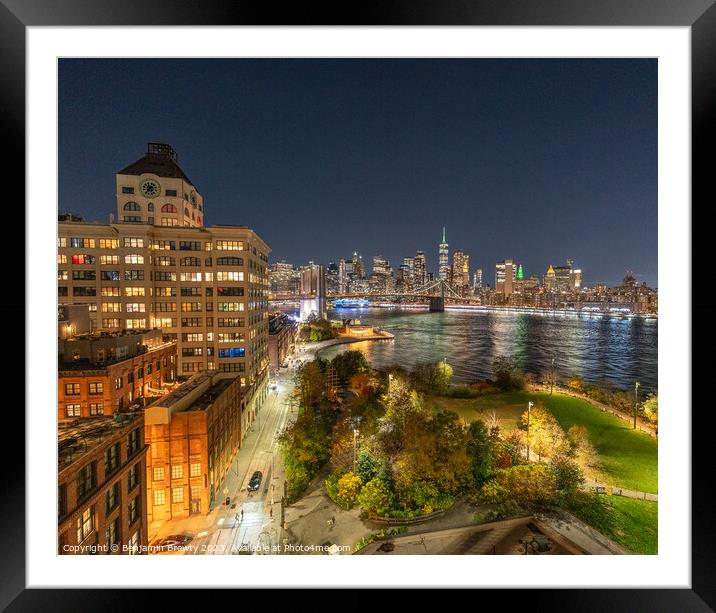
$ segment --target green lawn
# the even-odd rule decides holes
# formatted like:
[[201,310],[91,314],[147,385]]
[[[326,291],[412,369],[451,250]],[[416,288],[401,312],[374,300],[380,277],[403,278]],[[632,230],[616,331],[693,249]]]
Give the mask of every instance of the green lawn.
[[493,410],[503,430],[516,428],[522,413],[526,410],[528,401],[541,401],[553,414],[565,431],[575,424],[586,427],[591,441],[599,453],[601,465],[599,478],[608,483],[628,489],[657,493],[657,441],[644,432],[633,430],[628,423],[608,413],[603,412],[587,402],[580,399],[556,393],[551,396],[546,393],[511,392],[484,396],[471,399],[459,399],[431,396],[425,399],[429,407],[448,409],[459,414],[468,422],[480,419],[490,426]]
[[658,503],[618,496],[599,496],[606,504],[606,518],[600,513],[595,513],[593,508],[588,505],[577,505],[568,509],[576,516],[628,550],[638,554],[658,554]]

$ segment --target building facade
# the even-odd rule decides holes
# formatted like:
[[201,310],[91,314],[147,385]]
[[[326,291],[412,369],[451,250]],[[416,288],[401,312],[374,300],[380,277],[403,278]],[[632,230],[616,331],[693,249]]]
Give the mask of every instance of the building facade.
[[144,406],[147,398],[161,393],[164,385],[175,381],[177,361],[176,341],[164,340],[161,330],[143,331],[132,330],[119,333],[104,332],[82,335],[69,339],[60,339],[59,346],[60,351],[58,373],[58,419],[81,418],[115,414],[130,410],[134,405],[137,410]]
[[240,379],[232,374],[213,371],[206,371],[195,375],[184,384],[148,407],[144,413],[146,436],[150,449],[147,459],[147,478],[146,489],[148,522],[153,522],[206,514],[210,511],[212,503],[223,496],[221,486],[250,423],[242,394]]
[[252,230],[244,226],[206,226],[204,201],[197,189],[178,166],[175,154],[170,146],[151,143],[145,156],[117,173],[117,211],[121,223],[98,224],[70,221],[58,223],[58,294],[60,303],[88,305],[93,330],[119,331],[125,329],[159,328],[170,338],[176,340],[178,353],[177,376],[187,376],[207,369],[233,373],[239,376],[254,411],[259,409],[265,397],[268,378],[268,245]]
[[275,375],[289,354],[294,343],[297,330],[297,325],[286,313],[274,313],[269,320],[269,352],[270,374]]
[[146,495],[146,473],[145,466],[147,451],[141,412],[116,417],[102,416],[83,419],[61,420],[58,426],[58,554],[135,554],[146,553],[148,534]]

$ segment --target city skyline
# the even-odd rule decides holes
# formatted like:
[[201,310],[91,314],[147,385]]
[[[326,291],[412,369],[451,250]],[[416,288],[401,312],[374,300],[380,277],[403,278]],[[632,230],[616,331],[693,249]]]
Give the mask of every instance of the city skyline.
[[[331,262],[357,251],[369,259],[382,253],[396,269],[404,257],[423,249],[429,270],[437,273],[438,243],[444,225],[451,254],[458,248],[470,255],[471,272],[481,267],[488,283],[494,263],[508,257],[523,264],[528,274],[543,274],[547,264],[559,265],[571,256],[585,272],[585,283],[616,285],[629,270],[652,287],[657,287],[656,226],[656,64],[654,60],[112,60],[60,60],[60,209],[107,222],[113,174],[137,157],[148,139],[174,144],[180,163],[205,196],[208,208],[206,225],[233,223],[237,219],[258,231],[272,246],[271,260]],[[201,98],[171,96],[189,76],[203,89]],[[162,82],[161,91],[147,87],[149,78]]]

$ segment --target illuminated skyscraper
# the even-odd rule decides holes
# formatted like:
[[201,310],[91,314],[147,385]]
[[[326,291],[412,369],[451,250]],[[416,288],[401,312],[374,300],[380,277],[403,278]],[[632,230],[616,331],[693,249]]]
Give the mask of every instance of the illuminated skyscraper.
[[495,289],[497,293],[500,293],[507,297],[513,293],[513,283],[516,278],[516,266],[510,258],[496,264],[495,279]]
[[442,241],[439,246],[439,261],[438,276],[440,280],[449,281],[450,272],[448,243],[446,242],[445,227],[443,227]]
[[413,259],[413,282],[416,288],[424,285],[427,281],[426,258],[423,251],[417,251],[416,255]]
[[474,273],[473,280],[473,291],[478,292],[483,288],[482,270],[481,268],[477,268]]

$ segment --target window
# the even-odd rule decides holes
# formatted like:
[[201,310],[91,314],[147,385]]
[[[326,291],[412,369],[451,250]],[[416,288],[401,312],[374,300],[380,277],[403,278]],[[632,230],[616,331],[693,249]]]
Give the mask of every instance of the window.
[[128,216],[126,215],[123,217],[123,221],[129,223],[141,223],[142,219],[141,216]]
[[217,305],[217,310],[223,312],[240,311],[244,311],[244,304],[239,302],[218,302]]
[[176,312],[177,306],[175,302],[154,302],[154,312]]
[[161,220],[161,226],[170,227],[178,226],[179,225],[178,220],[179,219],[173,218],[163,217]]
[[244,318],[218,318],[218,327],[245,327],[245,322]]
[[96,287],[89,287],[79,286],[73,288],[73,296],[96,296]]
[[201,296],[201,288],[199,287],[182,287],[181,290],[181,295],[184,296]]
[[106,303],[102,303],[102,313],[116,313],[121,312],[121,303],[113,303],[115,302],[110,303],[104,302]]
[[105,504],[106,515],[108,515],[117,507],[119,503],[120,493],[120,483],[121,482],[117,481],[107,490],[105,500],[106,506]]
[[81,387],[80,383],[65,383],[65,395],[80,395]]
[[165,328],[176,327],[176,318],[164,318],[160,317],[154,319],[154,326],[160,328]]
[[219,365],[219,370],[223,372],[241,372],[245,371],[245,364],[241,363],[223,363]]
[[158,297],[169,297],[176,296],[176,287],[155,287],[155,295]]
[[84,541],[95,529],[95,513],[94,506],[86,508],[82,513],[81,516],[77,518],[77,542],[80,543]]
[[128,384],[132,384],[134,381],[134,377],[133,372],[131,372],[127,374],[127,382]]
[[154,506],[160,506],[165,504],[165,491],[162,489],[158,489],[153,491],[153,502]]
[[145,296],[145,287],[125,287],[125,296],[130,297]]
[[188,348],[184,347],[182,350],[182,356],[184,357],[199,356],[203,355],[203,348],[199,347],[192,347]]
[[147,211],[149,212],[153,212],[154,210],[154,205],[151,201],[147,206]]
[[57,247],[60,248],[65,248],[67,245],[67,239],[64,237],[58,237],[57,240]]
[[102,319],[102,327],[105,328],[117,328],[121,327],[121,323],[119,318],[105,318],[107,319]]
[[139,529],[131,537],[128,542],[128,555],[137,555],[139,552]]
[[203,362],[182,362],[182,370],[185,372],[199,372],[204,370]]
[[58,488],[58,518],[64,517],[67,513],[67,488],[66,484],[61,484]]
[[156,266],[175,266],[176,261],[174,257],[168,256],[160,256],[155,259]]
[[199,463],[191,463],[190,466],[190,477],[197,477],[201,476],[201,464]]
[[74,254],[71,258],[72,264],[79,265],[87,265],[94,264],[95,260],[94,256],[89,255],[85,254]]
[[140,429],[136,428],[129,433],[128,438],[127,448],[128,456],[132,455],[138,451],[140,443]]
[[163,466],[153,467],[153,480],[156,481],[163,481],[165,477],[165,470]]
[[154,272],[154,281],[169,281],[176,282],[176,272]]
[[188,250],[199,251],[202,249],[201,242],[195,241],[180,241],[179,246],[179,250]]
[[131,491],[138,485],[140,476],[140,464],[135,464],[128,473],[128,491]]
[[74,270],[72,274],[73,280],[96,280],[96,271],[92,270]]
[[184,215],[187,217],[189,217],[190,214],[188,209],[186,207],[184,210]]
[[244,250],[244,245],[243,241],[217,240],[215,248],[218,250],[241,251]]
[[180,281],[199,282],[202,280],[202,272],[180,272]]
[[103,403],[90,403],[89,408],[90,406],[90,414],[91,416],[102,415],[104,414],[103,407]]
[[202,310],[202,302],[182,302],[181,304],[182,312],[198,312]]
[[[165,190],[165,195],[168,197],[176,197],[177,195],[177,190],[173,189],[169,189]],[[164,205],[167,206],[174,206],[172,205]],[[176,209],[173,211],[176,212]]]
[[99,239],[99,247],[102,249],[117,249],[119,246],[119,239]]
[[123,241],[123,246],[126,248],[144,248],[144,239],[140,237],[125,237]]
[[243,332],[221,332],[217,334],[217,342],[222,343],[235,343],[244,342],[245,338]]
[[219,358],[240,358],[245,357],[245,348],[241,347],[237,348],[219,349]]
[[144,264],[144,256],[140,254],[128,254],[124,256],[124,260],[125,264]]
[[119,265],[119,256],[115,255],[100,255],[100,265]]
[[73,248],[84,248],[95,249],[95,239],[77,238],[70,238],[70,246]]
[[244,287],[217,287],[217,296],[244,296]]
[[125,270],[125,280],[130,281],[144,280],[144,270]]
[[201,486],[199,485],[190,485],[190,493],[191,499],[197,500],[196,499],[201,499]]
[[171,466],[171,478],[174,479],[181,479],[183,476],[183,465],[181,464],[175,464]]
[[123,381],[122,377],[116,377],[114,381],[115,386],[115,390],[118,390],[122,388],[123,386]]
[[181,258],[180,265],[189,267],[190,266],[197,267],[201,266],[201,262],[200,258],[196,257],[184,257],[186,258]]
[[167,240],[153,240],[152,243],[152,250],[175,250],[175,241]]
[[139,496],[135,496],[130,502],[128,508],[129,514],[129,518],[128,522],[130,526],[139,518]]
[[179,503],[183,502],[184,498],[183,496],[184,492],[184,491],[183,487],[175,487],[177,488],[172,488],[172,503]]
[[122,188],[122,193],[125,194],[133,194],[135,190],[134,191],[134,187],[124,186]]
[[102,394],[103,392],[103,382],[90,382],[89,385],[89,393],[92,394]]
[[66,417],[80,417],[81,413],[80,404],[76,404],[65,404],[65,411]]
[[96,475],[96,460],[86,465],[78,472],[76,480],[77,498],[78,501],[83,499],[97,486]]
[[128,313],[145,312],[146,307],[145,303],[127,303],[126,306],[126,310]]
[[120,538],[120,518],[116,518],[108,524],[106,528],[106,543],[109,548],[110,554],[114,547],[118,545]]
[[182,336],[182,342],[203,342],[203,333],[183,333]]
[[105,477],[113,472],[119,467],[120,459],[120,443],[116,443],[105,450],[104,458],[104,463]]
[[57,259],[57,263],[60,264],[67,264],[68,262],[67,255],[63,254],[58,254]]
[[[123,210],[128,211],[141,211],[141,207],[137,203],[133,201],[130,201],[124,204]],[[125,242],[126,244],[126,240],[125,238]]]
[[101,274],[101,280],[116,281],[120,281],[120,272],[118,271],[102,271]]
[[181,327],[202,327],[202,319],[199,317],[193,317],[191,318],[182,318],[181,323]]
[[217,259],[217,266],[227,266],[229,265],[234,266],[238,265],[239,266],[243,266],[244,262],[243,263],[243,258],[233,257],[221,257]]
[[128,318],[126,322],[126,329],[146,329],[146,319],[130,319]]
[[216,281],[244,281],[244,273],[241,271],[220,271],[216,273]]

